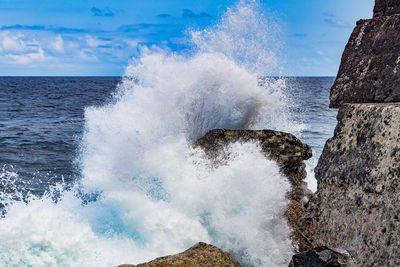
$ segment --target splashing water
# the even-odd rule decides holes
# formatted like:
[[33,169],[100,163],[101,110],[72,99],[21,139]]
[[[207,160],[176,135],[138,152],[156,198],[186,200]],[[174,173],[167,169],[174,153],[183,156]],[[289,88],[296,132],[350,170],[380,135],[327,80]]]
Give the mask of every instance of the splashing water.
[[[80,156],[77,160],[83,176],[72,191],[57,189],[41,198],[32,197],[28,203],[15,201],[7,207],[7,214],[0,222],[0,265],[65,266],[79,266],[83,265],[106,266],[147,261],[159,256],[180,252],[200,241],[211,243],[231,252],[244,266],[287,266],[292,249],[289,237],[290,231],[282,214],[287,203],[285,197],[290,185],[280,173],[277,165],[262,154],[257,143],[232,144],[229,148],[230,157],[225,164],[212,168],[201,149],[192,147],[193,142],[210,130],[216,128],[240,129],[245,128],[284,128],[290,120],[278,115],[284,103],[282,80],[270,80],[261,84],[258,78],[261,73],[277,63],[269,28],[254,3],[240,2],[236,7],[229,9],[217,26],[201,32],[191,32],[195,52],[189,56],[147,50],[127,68],[125,76],[116,93],[113,103],[99,108],[88,108],[85,113],[85,132],[82,140]],[[54,201],[53,192],[63,194]]]

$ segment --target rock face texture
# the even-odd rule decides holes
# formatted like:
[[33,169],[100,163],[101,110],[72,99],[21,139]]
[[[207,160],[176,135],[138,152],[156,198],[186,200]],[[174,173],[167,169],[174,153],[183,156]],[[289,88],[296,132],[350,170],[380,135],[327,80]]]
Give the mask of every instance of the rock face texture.
[[373,19],[358,21],[346,47],[343,54],[337,78],[331,90],[330,101],[330,107],[338,107],[345,103],[383,103],[396,102],[400,101],[400,7],[400,0],[377,0]]
[[169,256],[161,257],[149,262],[136,265],[125,264],[117,267],[200,267],[238,267],[242,266],[228,253],[214,246],[204,243],[198,243],[184,252],[174,255]]
[[400,104],[347,104],[339,109],[338,124],[335,130],[334,137],[328,140],[315,171],[318,180],[317,207],[312,212],[308,211],[313,224],[315,231],[310,238],[315,245],[327,245],[331,247],[340,247],[353,252],[357,261],[360,266],[400,266],[400,132]]
[[313,249],[306,252],[299,253],[293,256],[291,261],[288,267],[325,267],[329,266],[346,267],[356,267],[355,261],[349,253],[345,250],[333,249],[327,247],[321,246],[323,247],[318,247]]
[[309,241],[316,246],[325,245],[331,247],[340,247],[351,252],[359,266],[400,266],[400,56],[400,0],[376,0],[373,19],[359,21],[345,49],[337,78],[331,90],[331,107],[339,107],[338,123],[332,138],[327,141],[315,171],[315,176],[318,182],[318,189],[315,196],[310,202],[304,216],[298,221]]
[[308,159],[312,156],[312,152],[309,146],[303,143],[297,138],[291,134],[270,130],[261,130],[257,131],[247,130],[222,130],[218,129],[209,131],[206,135],[198,140],[196,145],[202,147],[211,158],[215,158],[224,151],[223,147],[230,143],[239,141],[240,142],[254,141],[259,142],[262,150],[269,158],[276,160],[281,167],[282,171],[291,183],[292,189],[288,197],[290,201],[285,214],[291,227],[294,231],[293,236],[294,244],[299,246],[299,251],[307,250],[311,248],[311,243],[305,237],[297,223],[299,218],[304,214],[308,201],[312,196],[312,192],[308,189],[304,180],[306,176],[305,165],[304,160]]
[[400,13],[400,0],[376,0],[376,1],[374,9],[374,17],[383,16],[388,16]]
[[235,130],[218,129],[210,131],[203,137],[198,140],[196,144],[203,148],[204,148],[207,153],[213,156],[223,151],[223,147],[230,143],[239,141],[243,142],[250,141],[256,141],[260,143],[263,152],[264,152],[272,159],[277,161],[282,166],[282,171],[289,179],[292,184],[297,186],[305,184],[303,180],[306,176],[305,164],[303,161],[311,158],[312,154],[311,148],[308,145],[304,144],[292,134],[270,130]]

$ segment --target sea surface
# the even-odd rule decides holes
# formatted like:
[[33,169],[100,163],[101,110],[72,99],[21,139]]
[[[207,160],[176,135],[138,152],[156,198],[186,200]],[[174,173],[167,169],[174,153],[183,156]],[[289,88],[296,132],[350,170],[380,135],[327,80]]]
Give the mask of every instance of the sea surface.
[[[79,178],[79,164],[76,160],[78,156],[80,142],[84,128],[84,112],[86,107],[101,106],[111,102],[117,86],[121,81],[121,77],[0,77],[0,164],[3,175],[6,171],[18,173],[19,190],[25,190],[41,195],[51,186],[62,181],[70,183]],[[329,108],[329,90],[334,81],[333,77],[292,77],[283,79],[286,81],[285,94],[288,99],[289,111],[294,122],[303,125],[300,130],[296,128],[293,132],[305,143],[311,146],[314,155],[307,163],[309,176],[307,180],[311,189],[316,191],[316,183],[313,179],[313,170],[321,153],[326,140],[332,136],[336,121],[337,110]],[[7,184],[0,182],[0,187],[7,188]]]
[[[82,135],[84,120],[84,111],[86,107],[103,105],[110,101],[111,95],[116,89],[117,84],[121,81],[121,77],[0,77],[0,165],[2,169],[3,177],[5,172],[14,172],[18,174],[18,179],[19,190],[26,190],[39,195],[44,193],[50,186],[63,181],[70,184],[80,175],[75,162],[77,155],[79,141]],[[7,188],[10,185],[0,182],[0,186]]]

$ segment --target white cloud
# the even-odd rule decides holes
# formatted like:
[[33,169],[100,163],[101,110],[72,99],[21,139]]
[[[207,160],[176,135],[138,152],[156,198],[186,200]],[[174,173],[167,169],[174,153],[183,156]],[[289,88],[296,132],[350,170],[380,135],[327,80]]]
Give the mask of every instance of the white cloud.
[[39,42],[35,39],[24,34],[20,32],[0,31],[0,56],[3,56],[3,60],[12,64],[29,64],[33,62],[43,61],[52,58],[47,56],[42,48]]
[[61,53],[65,52],[64,51],[64,41],[62,37],[60,36],[62,35],[58,35],[53,42],[50,43],[50,47],[55,51]]
[[92,50],[88,49],[81,49],[78,54],[80,59],[83,60],[87,62],[97,62],[98,60],[98,59],[95,55]]
[[5,52],[22,52],[26,50],[27,46],[26,42],[22,39],[25,36],[21,33],[18,33],[12,34],[8,31],[3,31],[1,32],[0,33],[0,42],[1,50]]
[[106,41],[100,40],[89,35],[86,35],[85,37],[87,45],[91,47],[97,47],[101,45],[106,45],[110,43],[110,41]]
[[133,47],[137,47],[138,45],[141,41],[142,40],[134,39],[125,39],[123,40],[128,46]]
[[42,48],[40,47],[38,47],[37,51],[32,53],[18,54],[7,54],[6,57],[10,58],[14,64],[29,64],[35,62],[39,62],[51,59],[51,57],[45,55],[45,54]]

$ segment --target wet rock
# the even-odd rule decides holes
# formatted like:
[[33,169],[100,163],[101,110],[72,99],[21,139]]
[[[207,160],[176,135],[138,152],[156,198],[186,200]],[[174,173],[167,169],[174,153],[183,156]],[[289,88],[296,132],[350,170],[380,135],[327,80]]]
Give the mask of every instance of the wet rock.
[[[240,141],[240,142],[255,141],[259,142],[263,152],[264,152],[272,159],[277,161],[280,165],[283,173],[288,177],[291,184],[297,186],[304,185],[304,179],[306,176],[305,165],[304,160],[311,158],[312,154],[311,148],[307,145],[302,143],[298,138],[291,134],[272,130],[225,130],[218,129],[210,131],[203,137],[198,140],[196,144],[203,148],[210,155],[215,157],[219,153],[223,152],[223,147],[230,143]],[[298,201],[300,201],[300,196],[298,196]]]
[[332,138],[327,141],[315,171],[315,176],[318,182],[318,189],[315,197],[311,202],[315,204],[307,210],[305,216],[298,222],[310,225],[312,230],[305,235],[315,246],[324,245],[332,247],[339,247],[351,250],[357,262],[362,266],[400,266],[400,207],[399,203],[400,195],[400,103],[398,104],[346,104],[340,108],[338,116],[338,124]]
[[212,159],[221,159],[221,153],[223,158],[228,156],[223,154],[225,150],[223,148],[230,143],[237,142],[245,142],[252,141],[259,142],[262,150],[267,157],[277,161],[280,166],[283,173],[291,183],[291,190],[288,196],[289,202],[285,214],[289,224],[293,230],[292,240],[294,240],[294,244],[299,247],[299,251],[303,251],[311,248],[311,243],[305,237],[297,223],[298,219],[303,215],[309,200],[313,195],[304,181],[306,173],[304,160],[308,159],[312,156],[312,152],[309,146],[303,143],[292,134],[270,130],[224,130],[218,129],[209,131],[206,135],[198,140],[196,144],[203,148]]
[[317,247],[305,252],[299,253],[294,255],[288,267],[325,267],[330,266],[355,267],[357,266],[354,260],[350,254],[346,250],[333,249],[323,246]]
[[200,267],[238,267],[242,266],[228,253],[214,246],[204,243],[198,243],[184,252],[174,255],[169,256],[161,257],[149,262],[136,265],[125,264],[117,267]]
[[344,51],[337,77],[331,90],[330,101],[330,106],[336,108],[345,103],[383,103],[396,102],[400,101],[400,13],[400,0],[376,0],[374,19],[362,20],[358,21],[357,25],[352,34]]

